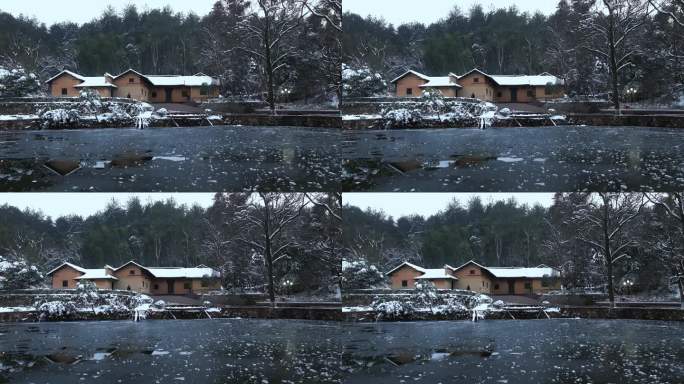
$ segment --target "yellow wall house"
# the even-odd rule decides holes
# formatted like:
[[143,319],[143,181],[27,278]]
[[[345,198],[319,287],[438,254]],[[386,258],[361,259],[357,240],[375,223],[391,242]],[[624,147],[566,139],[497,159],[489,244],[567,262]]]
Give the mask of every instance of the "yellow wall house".
[[78,97],[83,89],[88,89],[96,92],[103,97],[115,97],[126,98],[155,103],[179,103],[201,101],[213,97],[218,97],[220,84],[219,80],[201,73],[191,76],[163,75],[144,75],[130,68],[116,77],[107,73],[99,77],[88,77],[66,70],[59,73],[47,81],[52,97]]
[[548,73],[533,76],[525,75],[489,75],[477,69],[474,69],[460,76],[452,73],[445,77],[431,77],[412,70],[406,72],[392,81],[395,86],[395,95],[399,97],[420,97],[425,89],[437,89],[446,97],[456,97],[475,98],[485,101],[507,103],[527,103],[559,98],[564,96],[564,81]]
[[52,277],[52,289],[74,289],[80,281],[92,281],[99,289],[112,290],[124,290],[159,295],[180,295],[198,293],[210,290],[220,289],[219,272],[203,265],[192,268],[162,267],[158,268],[150,267],[145,267],[133,261],[130,261],[119,267],[115,268],[108,265],[100,269],[88,269],[66,262],[47,273]]
[[417,282],[422,281],[430,281],[439,289],[462,289],[486,294],[505,295],[518,295],[541,294],[551,290],[560,289],[560,273],[557,269],[543,265],[531,268],[525,267],[485,267],[473,261],[470,261],[456,268],[446,265],[442,268],[434,269],[424,268],[407,262],[403,263],[385,274],[390,278],[392,289],[414,289]]

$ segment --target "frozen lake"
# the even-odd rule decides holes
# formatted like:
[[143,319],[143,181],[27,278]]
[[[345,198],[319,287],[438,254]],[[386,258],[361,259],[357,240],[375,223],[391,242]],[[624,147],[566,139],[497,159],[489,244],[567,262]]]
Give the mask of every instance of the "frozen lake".
[[344,383],[444,383],[493,383],[516,384],[543,383],[649,383],[684,383],[684,323],[651,321],[554,319],[544,320],[460,322],[431,322],[352,324],[343,325],[349,340],[345,343],[343,363],[351,373]]
[[348,177],[346,184],[348,190],[367,191],[479,192],[483,191],[530,192],[601,190],[674,191],[684,189],[684,129],[626,127],[589,127],[565,126],[558,127],[467,129],[442,129],[375,131],[349,131],[344,134],[343,156]]
[[139,130],[135,129],[93,129],[65,131],[22,131],[0,132],[0,191],[98,191],[107,192],[128,191],[201,192],[256,190],[263,191],[319,191],[340,190],[342,174],[340,151],[342,131],[334,129],[283,127],[221,127],[164,128]]
[[316,322],[311,321],[215,319],[211,320],[145,321],[137,323],[129,321],[110,322],[15,324],[0,323],[0,383],[39,383],[43,384],[78,383],[288,383],[337,383],[341,382],[340,351],[344,348],[340,342],[338,323]]

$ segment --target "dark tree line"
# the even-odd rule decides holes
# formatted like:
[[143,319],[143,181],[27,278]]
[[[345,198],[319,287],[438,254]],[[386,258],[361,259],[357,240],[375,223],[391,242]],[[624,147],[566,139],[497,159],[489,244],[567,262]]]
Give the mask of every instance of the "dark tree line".
[[[172,200],[143,203],[135,197],[122,204],[113,201],[97,213],[87,217],[67,216],[53,219],[31,210],[22,211],[9,205],[0,206],[0,255],[11,261],[27,261],[44,273],[66,260],[87,268],[102,268],[106,263],[115,267],[133,259],[145,266],[163,266],[190,267],[205,264],[222,272],[224,287],[237,290],[252,289],[267,292],[270,286],[273,293],[317,292],[327,294],[338,289],[341,260],[339,248],[341,229],[339,214],[341,203],[337,194],[216,194],[213,205],[208,208],[180,205]],[[270,252],[264,245],[264,226],[269,228]]]
[[[43,82],[63,69],[69,69],[87,76],[99,76],[107,72],[115,75],[130,67],[149,75],[164,74],[192,75],[200,72],[219,77],[223,84],[222,94],[229,95],[262,97],[268,101],[276,97],[278,101],[322,98],[335,93],[338,85],[340,52],[339,47],[341,8],[335,8],[330,0],[219,0],[207,15],[175,13],[172,8],[140,10],[134,5],[128,5],[119,12],[109,6],[99,17],[81,25],[68,22],[48,26],[36,20],[3,12],[0,4],[0,65],[11,67],[19,66],[39,75]],[[337,60],[336,74],[331,74],[330,60]],[[271,28],[285,22],[288,27],[287,31]],[[268,48],[273,56],[266,62],[263,51]],[[267,31],[259,35],[258,26],[267,26]],[[268,37],[268,46],[262,45],[265,33]]]
[[479,4],[466,11],[457,6],[443,19],[429,25],[414,23],[394,26],[378,18],[365,18],[349,12],[344,14],[345,29],[343,47],[343,61],[357,68],[367,66],[383,74],[387,81],[408,69],[415,69],[434,76],[444,76],[450,72],[460,74],[475,67],[494,74],[537,74],[549,72],[566,80],[570,95],[608,95],[617,91],[621,97],[647,99],[664,97],[669,98],[682,92],[684,65],[682,58],[684,35],[684,25],[678,21],[684,19],[684,5],[678,0],[559,0],[555,13],[547,16],[540,13],[530,14],[513,7],[487,11]]
[[394,218],[377,211],[363,211],[353,206],[345,206],[343,234],[346,259],[363,260],[385,272],[403,261],[408,261],[430,268],[438,268],[447,263],[455,267],[471,259],[488,266],[534,266],[545,264],[562,269],[564,287],[581,290],[592,289],[607,291],[613,300],[612,292],[627,293],[642,292],[661,294],[682,290],[684,286],[684,197],[681,193],[663,194],[599,194],[572,193],[555,195],[553,204],[549,207],[520,205],[515,199],[485,203],[476,197],[464,205],[455,200],[442,211],[430,217],[415,216]]

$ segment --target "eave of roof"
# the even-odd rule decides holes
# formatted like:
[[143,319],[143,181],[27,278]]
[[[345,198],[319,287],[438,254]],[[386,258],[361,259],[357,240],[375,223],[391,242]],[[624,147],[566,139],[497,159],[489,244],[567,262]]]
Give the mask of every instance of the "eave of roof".
[[82,273],[86,273],[86,269],[71,263],[67,262],[63,262],[63,263],[46,273],[46,275],[49,275],[62,268],[63,267],[67,266],[72,268]]
[[394,83],[401,79],[402,78],[410,74],[412,74],[424,80],[429,81],[430,81],[430,77],[421,73],[411,70],[407,71],[390,82],[390,83]]
[[391,270],[385,273],[385,275],[389,275],[395,271],[405,266],[407,266],[415,270],[420,272],[425,273],[425,268],[420,267],[411,263],[404,261],[399,265]]
[[56,75],[46,81],[46,83],[52,82],[55,79],[65,74],[67,74],[79,80],[84,81],[85,81],[85,77],[78,74],[74,72],[67,70],[63,70]]

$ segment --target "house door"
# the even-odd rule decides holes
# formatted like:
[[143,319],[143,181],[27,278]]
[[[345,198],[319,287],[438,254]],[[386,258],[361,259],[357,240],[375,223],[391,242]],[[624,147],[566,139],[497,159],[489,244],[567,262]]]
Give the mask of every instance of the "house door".
[[510,90],[511,94],[511,102],[517,102],[517,89],[516,87],[512,87]]
[[165,91],[165,100],[167,103],[171,103],[172,101],[172,93],[173,89],[171,88],[166,88]]
[[512,294],[511,295],[515,294],[515,280],[508,280],[508,294]]
[[168,294],[173,294],[176,292],[174,291],[175,281],[173,280],[167,280],[168,292]]

